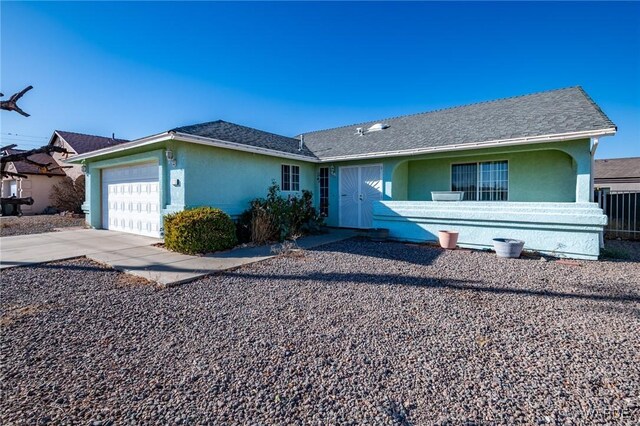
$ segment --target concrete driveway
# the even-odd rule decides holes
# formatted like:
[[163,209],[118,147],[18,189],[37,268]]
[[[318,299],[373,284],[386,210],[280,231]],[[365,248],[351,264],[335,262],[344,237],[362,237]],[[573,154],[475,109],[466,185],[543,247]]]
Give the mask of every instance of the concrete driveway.
[[83,256],[87,256],[104,253],[112,253],[144,247],[148,247],[155,243],[163,242],[160,239],[104,230],[84,229],[76,229],[72,230],[18,236],[0,237],[0,270],[13,267],[54,261]]
[[[90,259],[110,266],[118,270],[142,277],[166,286],[182,283],[216,272],[233,268],[273,257],[269,246],[238,248],[229,251],[200,256],[183,255],[152,245],[163,241],[159,239],[112,231],[87,229],[63,231],[20,236],[0,237],[0,269],[48,262],[84,256]],[[349,238],[355,235],[355,231],[345,230],[332,230],[327,234],[305,237],[297,241],[300,248],[309,248]]]

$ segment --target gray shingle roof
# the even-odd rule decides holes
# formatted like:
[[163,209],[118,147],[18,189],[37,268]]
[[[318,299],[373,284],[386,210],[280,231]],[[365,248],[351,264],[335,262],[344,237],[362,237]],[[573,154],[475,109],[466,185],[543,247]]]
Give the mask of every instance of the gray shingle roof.
[[315,158],[312,152],[306,146],[299,152],[299,139],[295,139],[232,123],[220,120],[210,122],[180,127],[170,130],[170,131],[205,137],[263,148],[269,149],[286,153],[295,154]]
[[104,137],[65,131],[60,131],[56,130],[56,132],[75,150],[77,154],[82,154],[100,149],[102,149],[130,141],[123,139],[113,139],[108,137]]
[[595,179],[633,179],[640,180],[640,157],[629,157],[627,158],[605,159],[595,161]]
[[[567,88],[428,112],[367,122],[304,134],[305,143],[314,154],[321,159],[339,156],[361,155],[405,150],[422,149],[497,140],[595,130],[609,129],[616,127],[581,87]],[[376,123],[384,123],[390,126],[384,130],[357,135],[356,128],[361,127],[365,129]]]

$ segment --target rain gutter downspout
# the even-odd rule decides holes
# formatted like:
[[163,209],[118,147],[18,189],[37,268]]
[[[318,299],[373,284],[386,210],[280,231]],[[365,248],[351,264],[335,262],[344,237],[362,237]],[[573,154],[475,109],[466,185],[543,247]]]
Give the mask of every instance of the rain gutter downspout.
[[594,200],[594,190],[595,158],[595,154],[599,144],[599,137],[591,137],[591,148],[590,152],[591,158],[590,189],[590,201],[593,202]]
[[[591,145],[590,154],[591,158],[590,183],[590,201],[594,203],[594,195],[595,189],[594,185],[595,165],[595,154],[598,147],[599,141],[599,137],[591,137]],[[599,243],[600,249],[604,248],[604,229],[599,232]]]

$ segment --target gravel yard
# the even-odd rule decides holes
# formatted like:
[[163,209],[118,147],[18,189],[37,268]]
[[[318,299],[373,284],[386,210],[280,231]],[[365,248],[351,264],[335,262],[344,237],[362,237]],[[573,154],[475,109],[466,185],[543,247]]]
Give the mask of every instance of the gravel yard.
[[32,216],[24,216],[20,217],[14,216],[0,216],[0,236],[7,236],[20,235],[35,234],[54,231],[58,228],[75,227],[85,227],[85,218],[75,218],[56,215],[34,215]]
[[83,259],[3,271],[1,287],[1,325],[0,424],[151,424],[495,424],[585,423],[638,424],[640,415],[640,262],[582,262],[577,266],[530,258],[503,260],[489,253],[461,250],[450,252],[423,246],[394,243],[375,243],[354,239],[307,251],[298,256],[280,257],[178,287],[163,290]]

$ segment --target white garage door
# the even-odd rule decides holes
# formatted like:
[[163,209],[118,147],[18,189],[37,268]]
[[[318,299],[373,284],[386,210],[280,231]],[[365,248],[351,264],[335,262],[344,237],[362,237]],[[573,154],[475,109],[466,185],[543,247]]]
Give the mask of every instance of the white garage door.
[[159,179],[159,168],[157,163],[147,163],[131,166],[102,169],[102,227],[106,229],[156,237],[160,237],[160,202]]

